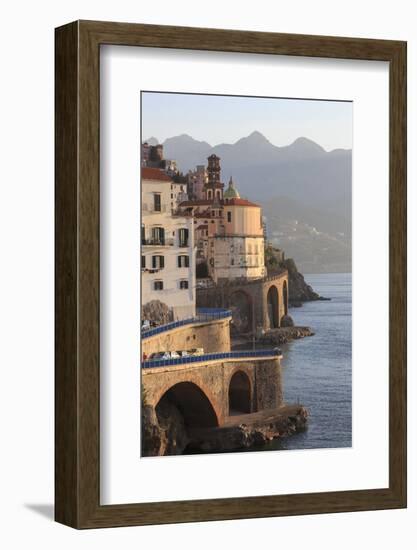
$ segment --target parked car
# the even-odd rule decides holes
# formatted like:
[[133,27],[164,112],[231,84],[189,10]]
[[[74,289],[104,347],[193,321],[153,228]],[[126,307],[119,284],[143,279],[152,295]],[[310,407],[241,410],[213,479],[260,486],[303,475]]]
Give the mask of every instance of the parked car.
[[154,360],[171,359],[170,352],[155,352],[150,355],[150,359]]
[[204,355],[204,348],[194,348],[189,350],[188,349],[188,354],[193,356],[197,356]]

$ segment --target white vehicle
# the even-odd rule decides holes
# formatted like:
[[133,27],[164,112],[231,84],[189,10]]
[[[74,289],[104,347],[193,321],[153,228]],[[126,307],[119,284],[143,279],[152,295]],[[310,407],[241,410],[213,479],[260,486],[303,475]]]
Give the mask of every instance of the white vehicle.
[[149,320],[145,319],[142,323],[142,330],[147,330],[151,328],[151,324]]
[[194,348],[188,351],[188,353],[189,355],[196,356],[204,355],[204,348]]

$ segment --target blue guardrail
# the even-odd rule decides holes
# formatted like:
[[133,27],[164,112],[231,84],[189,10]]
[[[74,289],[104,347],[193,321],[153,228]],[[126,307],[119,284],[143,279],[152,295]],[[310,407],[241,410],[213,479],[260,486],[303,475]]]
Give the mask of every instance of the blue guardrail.
[[198,308],[197,313],[195,317],[172,322],[167,324],[152,328],[140,330],[142,339],[150,337],[182,326],[202,322],[206,322],[229,317],[233,314],[230,310],[219,308]]
[[278,347],[273,349],[253,350],[224,352],[199,355],[167,359],[159,359],[142,361],[141,365],[144,369],[184,364],[225,359],[239,359],[255,357],[278,356],[282,354],[281,350]]

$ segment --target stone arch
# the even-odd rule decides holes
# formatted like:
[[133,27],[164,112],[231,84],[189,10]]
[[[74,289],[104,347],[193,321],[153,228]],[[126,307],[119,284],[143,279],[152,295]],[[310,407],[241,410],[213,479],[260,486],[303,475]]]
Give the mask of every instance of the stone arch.
[[183,418],[184,422],[185,428],[202,428],[215,427],[219,425],[219,421],[214,407],[211,401],[204,391],[196,384],[192,382],[180,382],[167,389],[160,398],[155,408],[157,413],[168,405],[176,407]]
[[279,295],[277,287],[275,285],[271,285],[267,293],[267,309],[268,313],[269,325],[271,329],[279,327]]
[[229,383],[228,394],[229,412],[229,416],[240,414],[246,414],[252,412],[251,401],[251,383],[248,375],[243,370],[236,370],[232,376]]
[[288,281],[284,280],[283,285],[283,297],[284,311],[284,315],[287,316],[288,314],[288,287],[287,282]]
[[232,317],[233,329],[240,333],[251,332],[253,323],[252,314],[252,297],[246,292],[242,290],[236,290],[230,294],[229,305],[232,312]]

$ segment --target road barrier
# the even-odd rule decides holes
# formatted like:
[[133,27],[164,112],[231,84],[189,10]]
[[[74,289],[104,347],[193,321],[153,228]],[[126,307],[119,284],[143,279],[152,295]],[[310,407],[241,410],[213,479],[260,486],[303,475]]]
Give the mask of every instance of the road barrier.
[[282,351],[278,348],[273,349],[253,350],[224,352],[199,355],[193,355],[182,357],[167,359],[151,359],[142,362],[142,368],[153,368],[178,365],[209,361],[218,361],[226,359],[245,359],[267,357],[277,357],[282,355]]
[[151,337],[164,332],[169,331],[182,326],[204,322],[208,322],[213,320],[226,318],[232,316],[232,312],[230,310],[219,308],[198,308],[196,316],[186,319],[176,321],[156,327],[146,329],[142,328],[141,333],[142,339]]

